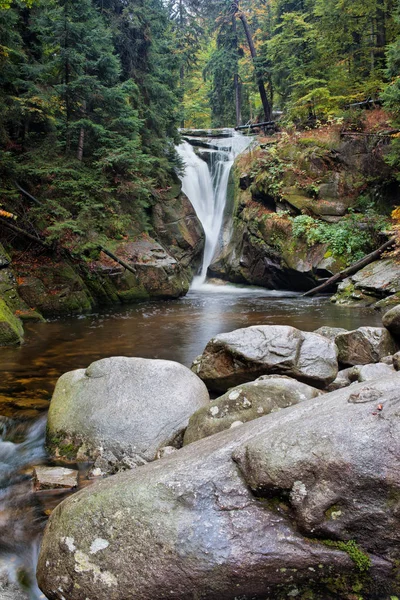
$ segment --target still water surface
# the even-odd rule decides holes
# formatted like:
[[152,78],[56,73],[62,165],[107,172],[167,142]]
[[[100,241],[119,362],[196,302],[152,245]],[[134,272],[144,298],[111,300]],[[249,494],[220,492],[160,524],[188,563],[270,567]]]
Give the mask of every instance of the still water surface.
[[260,324],[290,325],[306,331],[312,331],[324,325],[352,329],[365,325],[379,326],[381,322],[380,314],[370,309],[347,308],[330,304],[328,298],[305,299],[295,294],[263,291],[258,289],[231,287],[223,288],[205,285],[201,291],[192,291],[184,298],[175,301],[151,302],[78,317],[55,320],[47,323],[29,324],[26,329],[25,344],[20,348],[2,348],[0,354],[0,414],[13,417],[33,418],[46,409],[55,383],[61,374],[72,369],[85,368],[94,360],[111,356],[133,356],[174,360],[188,366],[214,335],[243,327]]

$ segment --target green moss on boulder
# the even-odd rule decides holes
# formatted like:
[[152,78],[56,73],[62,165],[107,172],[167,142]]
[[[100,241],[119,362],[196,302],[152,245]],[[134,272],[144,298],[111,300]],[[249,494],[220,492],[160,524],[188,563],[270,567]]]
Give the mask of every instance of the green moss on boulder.
[[23,327],[21,321],[13,314],[4,301],[0,299],[0,346],[16,345],[22,343],[23,339]]

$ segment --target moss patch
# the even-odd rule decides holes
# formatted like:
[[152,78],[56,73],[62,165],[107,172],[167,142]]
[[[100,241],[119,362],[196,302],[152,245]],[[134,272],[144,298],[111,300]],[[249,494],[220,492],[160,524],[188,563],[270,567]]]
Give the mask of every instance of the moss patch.
[[4,300],[0,300],[0,346],[21,344],[23,340],[23,327],[21,322],[10,310]]

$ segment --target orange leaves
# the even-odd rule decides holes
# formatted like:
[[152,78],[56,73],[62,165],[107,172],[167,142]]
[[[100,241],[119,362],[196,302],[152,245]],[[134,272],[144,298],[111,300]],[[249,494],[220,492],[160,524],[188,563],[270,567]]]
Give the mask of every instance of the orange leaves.
[[0,217],[10,218],[16,220],[17,218],[17,216],[12,213],[9,212],[2,209],[0,209]]
[[400,206],[397,206],[392,212],[391,216],[397,226],[398,225],[400,224]]

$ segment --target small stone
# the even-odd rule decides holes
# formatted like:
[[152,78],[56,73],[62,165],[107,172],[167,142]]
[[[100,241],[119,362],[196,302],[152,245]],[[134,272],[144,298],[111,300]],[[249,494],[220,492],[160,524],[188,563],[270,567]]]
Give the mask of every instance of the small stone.
[[78,486],[78,471],[66,468],[60,467],[36,466],[33,472],[35,487],[38,490],[55,489],[59,488],[70,489]]
[[157,459],[167,458],[169,456],[177,452],[177,448],[176,448],[172,446],[165,446],[167,447],[160,448],[157,454]]

